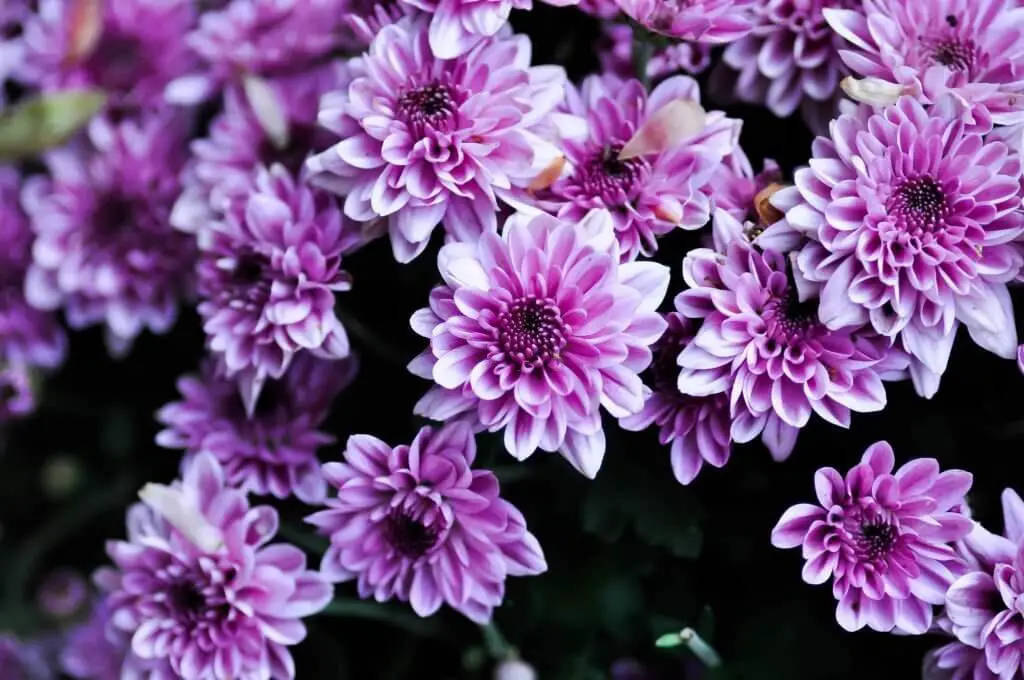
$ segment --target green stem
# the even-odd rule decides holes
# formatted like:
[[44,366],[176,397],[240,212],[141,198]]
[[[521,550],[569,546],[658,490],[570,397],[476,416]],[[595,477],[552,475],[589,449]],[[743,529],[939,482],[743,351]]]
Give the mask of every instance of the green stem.
[[298,526],[287,523],[283,523],[279,526],[278,534],[287,541],[294,544],[315,555],[320,556],[324,554],[329,546],[329,541],[325,538],[313,532],[312,527]]
[[632,55],[636,76],[643,84],[647,88],[650,84],[650,79],[648,75],[648,65],[655,52],[655,45],[648,41],[642,36],[635,36],[633,42]]
[[508,642],[493,621],[480,626],[486,647],[492,658],[500,661],[516,655],[515,649]]
[[437,631],[429,620],[413,616],[384,604],[372,601],[340,598],[332,601],[320,613],[321,615],[348,618],[356,618],[380,621],[418,636],[429,637],[437,635]]

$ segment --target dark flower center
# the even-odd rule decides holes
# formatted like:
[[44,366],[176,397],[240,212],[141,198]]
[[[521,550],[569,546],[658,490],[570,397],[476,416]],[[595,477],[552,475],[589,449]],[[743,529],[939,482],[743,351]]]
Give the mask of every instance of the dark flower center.
[[453,91],[450,86],[437,80],[434,80],[423,86],[403,92],[398,99],[398,110],[402,118],[420,132],[424,126],[436,128],[443,128],[448,121],[454,116],[457,107]]
[[528,296],[519,299],[504,307],[498,317],[496,325],[498,332],[498,346],[503,354],[526,370],[531,370],[536,366],[559,360],[561,351],[567,343],[567,329],[562,320],[560,310],[552,299]]
[[279,148],[268,138],[264,136],[258,147],[257,155],[259,162],[268,167],[277,162],[296,175],[302,167],[310,151],[315,148],[318,131],[316,125],[293,124],[289,127],[288,144],[283,148]]
[[907,180],[897,187],[887,206],[889,214],[897,219],[901,227],[906,231],[932,231],[942,227],[949,210],[945,193],[942,187],[930,176],[924,176]]
[[93,220],[100,233],[107,236],[113,236],[127,232],[133,224],[136,213],[135,202],[129,198],[115,194],[104,197],[94,213]]
[[669,325],[669,328],[653,347],[653,358],[648,370],[652,389],[656,392],[670,394],[678,391],[678,378],[680,370],[677,360],[679,355],[687,343],[687,339],[679,329]]
[[764,318],[768,326],[768,335],[770,339],[783,345],[787,345],[799,342],[819,327],[817,302],[813,300],[800,301],[795,284],[790,283],[784,296],[773,298],[768,301],[765,307]]
[[579,193],[588,198],[595,197],[600,198],[605,205],[611,207],[628,205],[650,174],[650,163],[639,156],[621,161],[618,157],[623,144],[612,144],[597,151],[580,166],[573,178]]
[[932,61],[955,71],[969,72],[974,65],[977,52],[976,46],[973,40],[961,40],[956,37],[946,37],[948,38],[934,39],[926,42]]
[[190,582],[182,582],[172,585],[168,594],[170,604],[179,615],[186,619],[193,620],[201,615],[207,604],[207,599],[199,589],[198,584]]
[[861,524],[859,532],[855,539],[858,548],[867,559],[875,559],[886,557],[891,551],[895,545],[899,536],[897,529],[885,519],[875,518]]
[[387,539],[390,544],[398,553],[407,558],[414,559],[421,557],[431,550],[436,544],[440,533],[436,527],[424,525],[420,520],[397,508],[387,517],[385,530]]
[[84,67],[94,82],[102,89],[113,92],[124,92],[130,90],[150,68],[146,52],[141,42],[134,36],[105,33],[95,49],[85,61]]
[[0,384],[0,405],[4,405],[12,401],[17,397],[19,393],[15,386],[10,383],[5,382]]

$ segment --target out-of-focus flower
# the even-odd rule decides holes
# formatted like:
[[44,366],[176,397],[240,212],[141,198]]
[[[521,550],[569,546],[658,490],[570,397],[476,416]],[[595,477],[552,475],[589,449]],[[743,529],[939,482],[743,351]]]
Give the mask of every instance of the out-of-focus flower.
[[472,429],[466,423],[451,423],[439,429],[423,427],[410,445],[390,446],[370,435],[350,436],[343,454],[345,462],[324,464],[324,475],[339,494],[326,502],[327,508],[310,516],[307,520],[330,537],[331,543],[320,568],[326,578],[336,581],[357,580],[359,596],[383,601],[393,598],[408,602],[419,616],[431,616],[444,602],[477,623],[486,623],[503,598],[505,577],[533,575],[547,570],[539,542],[526,529],[524,517],[514,506],[500,498],[498,481],[491,471],[471,469],[476,452]]
[[51,680],[55,674],[49,666],[43,647],[34,643],[22,641],[8,633],[0,633],[0,677],[4,680]]
[[33,234],[28,220],[19,204],[19,192],[22,182],[21,176],[12,168],[0,168],[0,242],[3,246],[0,250],[0,363],[9,362],[50,368],[59,364],[66,354],[66,337],[54,314],[34,308],[25,299],[25,277],[32,260]]
[[0,366],[0,423],[27,416],[36,408],[36,398],[30,371],[26,365],[21,363],[13,363]]
[[611,19],[616,17],[621,11],[619,6],[617,0],[579,0],[577,7],[582,11],[592,16],[603,19]]
[[887,402],[879,366],[886,363],[891,343],[855,325],[829,330],[818,319],[818,300],[801,299],[786,257],[773,251],[760,251],[739,239],[729,242],[725,255],[706,249],[691,250],[684,261],[684,277],[689,288],[676,297],[676,309],[687,317],[704,320],[695,336],[679,356],[679,392],[696,396],[729,395],[732,412],[731,439],[742,444],[760,435],[775,458],[782,461],[791,453],[800,428],[805,426],[814,412],[839,427],[849,427],[851,412],[879,412]]
[[731,449],[729,400],[726,394],[722,393],[701,397],[685,395],[678,390],[679,368],[677,362],[679,354],[693,339],[696,331],[695,323],[675,312],[666,315],[668,327],[664,334],[652,348],[654,357],[649,370],[651,392],[646,398],[643,410],[636,414],[620,419],[620,425],[626,430],[639,431],[656,424],[659,428],[659,440],[663,445],[671,444],[671,465],[676,478],[681,484],[690,484],[706,463],[720,468],[729,460]]
[[963,323],[976,343],[1001,357],[1014,358],[1018,342],[1006,283],[1016,278],[1024,260],[1015,241],[1024,231],[1020,159],[1001,142],[985,140],[979,133],[965,131],[964,120],[937,107],[927,110],[914,98],[902,97],[897,104],[875,113],[866,104],[833,122],[831,137],[815,139],[810,167],[796,171],[795,186],[775,193],[771,202],[786,213],[786,218],[767,229],[764,237],[792,234],[792,245],[802,248],[796,260],[802,277],[821,284],[820,320],[831,329],[870,323],[878,333],[901,342],[914,359],[909,368],[919,394],[932,397],[945,370],[957,328]]
[[73,569],[67,568],[61,568],[50,573],[45,579],[38,590],[36,596],[40,609],[50,616],[64,618],[74,615],[86,602],[88,598],[88,586],[86,581],[80,573]]
[[110,621],[111,611],[103,599],[97,599],[90,611],[88,618],[70,630],[59,660],[61,671],[78,680],[122,680],[122,673],[130,644],[130,636],[114,629]]
[[895,630],[910,634],[924,634],[932,626],[933,606],[944,603],[947,589],[965,565],[951,544],[970,534],[975,522],[953,509],[962,505],[973,480],[971,474],[957,469],[940,472],[936,459],[915,459],[894,471],[895,459],[891,448],[884,440],[869,447],[860,462],[843,477],[833,468],[821,468],[814,477],[819,505],[799,504],[786,511],[772,532],[772,544],[779,548],[802,547],[805,564],[802,576],[807,583],[822,584],[831,578],[837,603],[836,619],[843,628],[852,632],[865,626],[883,632]]
[[866,0],[859,9],[825,9],[825,15],[832,29],[849,42],[840,54],[853,73],[908,87],[928,101],[933,103],[947,93],[952,93],[958,103],[974,113],[965,120],[981,124],[982,129],[993,121],[1003,125],[1024,121],[1024,78],[1018,66],[1024,58],[1024,33],[1020,30],[1024,17],[1024,8],[1011,0],[936,0],[929,2],[905,2],[901,0]]
[[644,408],[645,389],[638,375],[652,362],[651,346],[666,329],[666,322],[656,311],[668,288],[669,272],[663,265],[650,262],[621,263],[611,218],[605,210],[594,210],[577,224],[547,216],[516,215],[507,220],[501,237],[488,232],[476,243],[447,244],[439,253],[439,268],[445,284],[431,291],[430,306],[412,315],[413,330],[430,341],[430,347],[410,364],[411,372],[438,383],[417,403],[416,413],[441,421],[462,415],[489,431],[504,430],[505,448],[521,461],[539,449],[563,454],[582,474],[593,478],[601,464],[606,447],[600,407],[619,418],[640,412]]
[[[930,651],[926,654],[923,665],[922,680],[1002,680],[999,675],[988,668],[984,651],[965,644],[954,638],[953,641]],[[953,637],[952,625],[948,618],[944,615],[937,617],[934,628]],[[1009,680],[1020,680],[1024,676],[1019,671],[1009,676]]]
[[[682,71],[691,74],[696,74],[705,70],[711,63],[711,46],[703,43],[679,42],[655,49],[647,64],[646,71],[647,77],[655,81]],[[602,65],[602,73],[616,75],[624,79],[635,77],[636,73],[633,50],[634,32],[629,25],[618,23],[609,23],[603,27],[603,36],[598,55]]]
[[0,35],[6,36],[4,40],[0,40],[0,110],[5,104],[5,96],[4,85],[8,80],[13,78],[23,69],[24,51],[23,41],[21,37],[24,25],[31,13],[31,8],[28,0],[8,0],[0,6]]
[[749,33],[754,28],[755,8],[761,0],[617,0],[622,10],[634,20],[650,31],[682,40],[712,44],[720,44],[734,41]]
[[351,49],[356,52],[365,50],[370,44],[383,27],[397,22],[407,15],[418,13],[417,9],[401,0],[347,0],[345,7],[347,11],[343,18],[343,23],[348,31],[347,40]]
[[143,328],[163,334],[175,323],[179,298],[191,293],[195,258],[194,238],[174,230],[167,221],[180,189],[178,177],[185,160],[185,125],[171,114],[157,114],[115,122],[103,117],[92,120],[86,141],[49,152],[45,159],[51,176],[26,179],[21,198],[36,236],[32,262],[26,277],[26,298],[39,309],[51,310],[63,307],[70,326],[77,329],[99,323],[106,324],[111,351],[123,354]]
[[[511,9],[530,10],[533,5],[532,0],[476,0],[469,2],[462,0],[400,0],[429,14],[429,49],[437,59],[450,59],[464,55],[480,42],[498,35],[506,26]],[[544,0],[550,5],[563,6],[576,4],[577,0]]]
[[175,103],[194,103],[208,98],[227,84],[237,84],[247,74],[267,79],[287,78],[293,76],[314,77],[317,70],[333,68],[331,61],[343,44],[343,28],[346,0],[232,0],[224,8],[203,13],[196,28],[187,38],[186,43],[202,62],[198,69],[177,79],[168,86],[167,97]]
[[37,12],[26,21],[22,40],[25,48],[24,61],[19,73],[20,78],[45,90],[94,87],[108,94],[111,104],[119,108],[155,108],[163,103],[164,88],[175,78],[187,72],[196,63],[185,42],[185,37],[194,26],[196,13],[193,3],[176,0],[39,0]]
[[537,675],[536,671],[531,665],[520,659],[508,659],[500,663],[495,671],[493,680],[537,680]]
[[332,587],[316,572],[306,569],[306,556],[296,547],[282,543],[268,544],[277,532],[278,514],[271,506],[250,506],[243,492],[225,485],[222,469],[211,454],[198,454],[184,468],[182,480],[169,487],[149,484],[139,493],[144,502],[128,509],[128,541],[110,541],[106,549],[116,568],[106,568],[97,574],[97,582],[107,593],[113,627],[132,635],[131,652],[145,661],[166,662],[182,680],[279,678],[293,680],[295,667],[288,647],[299,643],[307,633],[301,619],[319,612],[331,599]]
[[423,251],[436,224],[443,223],[449,237],[463,241],[476,241],[482,233],[496,230],[498,197],[509,198],[516,187],[521,191],[555,156],[554,147],[530,131],[563,100],[565,73],[559,66],[530,67],[530,45],[528,37],[503,34],[482,42],[460,58],[445,61],[431,55],[427,42],[428,17],[407,18],[380,31],[365,56],[355,59],[351,67],[360,74],[345,88],[323,98],[319,120],[342,140],[308,162],[313,182],[345,197],[345,215],[364,223],[385,216],[396,260],[408,262]]
[[157,444],[169,448],[184,449],[188,458],[206,451],[217,458],[223,468],[227,484],[245,491],[283,498],[293,495],[307,503],[322,503],[327,492],[316,453],[320,447],[333,442],[335,438],[317,429],[327,416],[333,399],[355,377],[355,359],[332,361],[318,359],[307,353],[298,355],[282,378],[265,384],[251,417],[247,413],[236,382],[227,378],[214,360],[205,361],[200,376],[185,376],[177,384],[183,400],[163,406],[156,417],[167,427],[157,435]]
[[198,306],[211,350],[222,358],[229,377],[240,377],[247,408],[250,412],[266,378],[280,378],[299,351],[308,350],[324,358],[339,359],[349,355],[349,345],[346,333],[334,311],[336,293],[349,290],[352,280],[342,268],[342,256],[362,243],[361,230],[342,215],[333,198],[299,182],[281,165],[258,171],[246,200],[232,201],[223,220],[214,224],[198,264],[198,288],[202,299]]
[[[657,250],[657,238],[677,228],[695,230],[705,225],[710,217],[710,180],[721,161],[736,149],[741,123],[718,112],[705,113],[698,108],[701,93],[695,80],[681,75],[663,81],[648,96],[639,80],[623,81],[614,76],[593,76],[585,80],[580,90],[569,89],[565,109],[587,121],[588,134],[581,140],[566,139],[562,145],[568,165],[567,170],[546,189],[536,192],[537,203],[567,221],[578,221],[592,208],[606,208],[611,216],[623,259],[635,259],[638,254],[651,255]],[[693,116],[700,116],[692,132],[641,155],[620,159],[625,146],[646,126],[658,124],[658,114],[679,101],[695,105]],[[681,116],[670,114],[678,121]]]

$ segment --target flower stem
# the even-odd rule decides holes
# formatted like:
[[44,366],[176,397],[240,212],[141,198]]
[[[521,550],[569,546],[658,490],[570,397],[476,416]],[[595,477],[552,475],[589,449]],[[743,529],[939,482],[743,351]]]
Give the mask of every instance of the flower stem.
[[488,653],[496,660],[504,660],[516,656],[516,651],[508,642],[504,636],[493,622],[489,622],[480,626],[480,627]]
[[338,598],[329,603],[320,613],[321,615],[348,618],[356,618],[374,620],[389,624],[395,627],[418,636],[429,637],[438,635],[438,631],[429,620],[416,617],[387,605],[371,601],[343,598]]
[[655,52],[655,45],[649,41],[644,39],[644,36],[635,36],[633,42],[632,51],[632,55],[636,76],[643,84],[646,89],[650,84],[650,79],[648,75],[648,65]]
[[329,546],[329,541],[325,538],[313,532],[310,527],[296,526],[289,523],[282,523],[279,527],[278,532],[281,537],[312,554],[322,556],[326,551]]

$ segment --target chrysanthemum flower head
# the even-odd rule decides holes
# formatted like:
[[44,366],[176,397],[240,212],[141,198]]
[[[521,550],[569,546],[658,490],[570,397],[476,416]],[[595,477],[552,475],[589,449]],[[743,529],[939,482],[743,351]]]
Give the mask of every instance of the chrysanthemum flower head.
[[436,224],[443,223],[449,236],[457,240],[475,240],[483,232],[496,230],[497,199],[524,187],[554,158],[554,148],[530,131],[563,100],[565,75],[560,66],[530,67],[530,45],[528,37],[502,34],[481,42],[457,59],[442,60],[431,54],[428,44],[428,17],[410,17],[381,29],[365,56],[357,58],[354,65],[360,73],[347,87],[324,98],[319,121],[342,139],[336,145],[310,159],[311,181],[345,197],[345,214],[362,223],[386,216],[395,258],[405,263],[423,251]]
[[99,571],[97,581],[107,594],[113,626],[131,636],[131,653],[143,660],[167,664],[182,680],[262,680],[270,677],[293,680],[296,670],[288,647],[299,643],[307,634],[302,619],[318,612],[331,600],[332,588],[319,573],[307,569],[305,555],[296,546],[271,542],[278,528],[278,514],[271,506],[250,506],[243,492],[226,486],[221,467],[210,454],[198,454],[184,468],[182,480],[169,487],[150,483],[140,493],[143,502],[129,509],[127,541],[110,541],[106,549],[115,566]]
[[712,44],[727,43],[741,38],[754,28],[754,9],[760,0],[617,0],[622,10],[634,20],[650,31],[682,40]]
[[933,605],[943,604],[948,586],[963,568],[963,561],[951,545],[971,533],[975,523],[957,510],[972,482],[971,474],[960,470],[941,471],[936,459],[915,459],[895,470],[894,453],[887,442],[878,442],[867,449],[860,463],[843,476],[834,468],[822,468],[815,475],[815,486],[819,505],[799,504],[786,511],[772,532],[772,544],[779,548],[802,547],[805,564],[802,577],[810,584],[822,584],[832,578],[834,595],[838,601],[836,616],[842,628],[852,631],[865,627],[884,632],[895,630],[911,634],[927,633],[933,621]]
[[325,577],[334,581],[356,580],[360,596],[383,601],[394,598],[408,602],[419,616],[430,616],[445,603],[479,624],[490,620],[493,609],[502,603],[506,577],[542,574],[547,568],[538,540],[527,531],[522,513],[499,496],[499,482],[491,471],[471,469],[476,452],[472,429],[466,423],[451,423],[436,430],[424,426],[410,445],[392,447],[371,435],[350,436],[343,454],[344,461],[324,464],[324,474],[338,496],[327,501],[326,508],[306,519],[330,537],[331,544],[320,567]]
[[341,214],[333,198],[299,182],[282,165],[259,169],[247,198],[232,202],[223,220],[215,224],[203,248],[198,267],[198,287],[202,299],[198,307],[211,350],[222,357],[229,376],[244,380],[247,405],[250,411],[266,378],[280,378],[298,352],[306,349],[326,358],[340,359],[348,355],[349,345],[346,333],[334,311],[336,293],[349,290],[352,280],[342,268],[342,255],[362,243],[361,231]]
[[460,415],[491,431],[504,430],[505,449],[522,460],[538,449],[561,453],[588,478],[596,475],[606,448],[600,413],[601,406],[617,418],[640,412],[644,406],[644,388],[638,374],[652,362],[651,346],[666,328],[666,322],[656,311],[666,292],[670,275],[663,265],[650,262],[621,263],[610,214],[596,209],[579,222],[564,222],[547,215],[532,217],[520,214],[507,219],[501,236],[486,232],[478,242],[449,244],[440,250],[439,267],[445,284],[432,290],[429,307],[412,316],[413,330],[430,341],[430,347],[410,364],[410,370],[437,383],[417,405],[416,413],[442,421]]
[[45,90],[91,87],[103,90],[117,108],[150,108],[162,105],[165,87],[175,78],[184,74],[196,63],[184,39],[194,25],[197,14],[193,3],[176,0],[107,0],[99,3],[77,0],[39,0],[37,12],[26,21],[23,34],[24,60],[19,74],[21,78]]
[[180,190],[179,174],[185,162],[186,125],[170,111],[116,121],[101,116],[90,123],[87,140],[49,152],[44,159],[51,173],[46,177],[31,177],[25,181],[21,199],[36,237],[33,247],[33,260],[26,277],[26,298],[36,307],[47,310],[63,308],[70,327],[78,328],[104,323],[112,352],[123,352],[144,328],[159,334],[167,331],[176,319],[179,299],[191,293],[195,252],[194,239],[173,229],[168,221],[171,208]]
[[1013,358],[1018,344],[1006,283],[1016,277],[1024,261],[1015,241],[1024,230],[1024,214],[1021,210],[1021,161],[1004,143],[985,139],[980,133],[967,131],[962,117],[948,114],[939,106],[927,110],[912,97],[903,97],[894,106],[875,112],[865,105],[833,122],[830,137],[815,140],[810,167],[796,171],[795,186],[776,193],[772,200],[787,216],[765,233],[789,230],[809,240],[797,258],[802,277],[822,283],[820,318],[829,329],[870,323],[879,334],[899,339],[914,359],[910,369],[919,393],[933,395],[947,363],[957,327],[963,322],[976,343],[1002,357]]
[[167,427],[157,435],[157,443],[167,448],[184,449],[188,458],[206,451],[217,458],[223,468],[227,483],[242,490],[284,498],[293,495],[307,503],[322,502],[327,491],[316,454],[319,448],[334,441],[333,437],[318,429],[328,414],[331,401],[353,379],[356,367],[354,359],[335,361],[319,359],[308,353],[300,353],[280,380],[267,382],[261,391],[252,414],[248,414],[237,382],[225,377],[222,367],[213,360],[205,361],[200,376],[186,376],[177,383],[183,400],[162,407],[156,417]]
[[[592,208],[605,208],[611,213],[623,258],[634,259],[638,254],[651,255],[657,250],[656,238],[678,228],[694,230],[706,225],[710,216],[710,181],[718,165],[736,148],[741,124],[719,112],[705,112],[699,106],[700,94],[696,81],[686,76],[671,77],[655,87],[648,97],[641,82],[606,75],[587,77],[579,91],[568,90],[565,110],[587,121],[588,134],[581,140],[566,139],[562,145],[568,168],[545,189],[536,193],[536,202],[565,220],[578,221]],[[693,118],[692,128],[672,137],[666,136],[666,142],[641,154],[626,156],[623,151],[650,126],[687,125],[686,116]],[[691,109],[675,111],[681,102]],[[661,116],[670,116],[672,121],[662,121]]]

